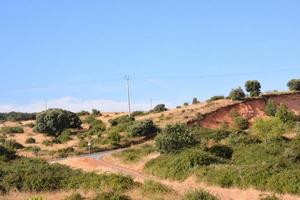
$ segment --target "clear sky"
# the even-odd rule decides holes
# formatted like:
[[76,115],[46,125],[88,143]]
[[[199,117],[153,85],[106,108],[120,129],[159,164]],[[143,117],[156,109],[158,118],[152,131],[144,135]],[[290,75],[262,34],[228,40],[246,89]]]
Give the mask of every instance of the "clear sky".
[[227,95],[230,90],[241,85],[248,79],[258,79],[262,84],[262,90],[286,90],[286,82],[292,78],[300,78],[300,0],[294,0],[185,0],[98,0],[0,0],[0,67],[1,71],[0,86],[0,112],[13,110],[22,111],[37,111],[44,108],[44,100],[47,99],[50,107],[62,107],[76,111],[84,109],[88,110],[94,107],[106,111],[126,110],[126,90],[124,76],[129,73],[131,80],[131,89],[134,109],[149,109],[151,97],[154,104],[165,103],[169,106],[175,106],[196,97],[203,101],[213,95]]

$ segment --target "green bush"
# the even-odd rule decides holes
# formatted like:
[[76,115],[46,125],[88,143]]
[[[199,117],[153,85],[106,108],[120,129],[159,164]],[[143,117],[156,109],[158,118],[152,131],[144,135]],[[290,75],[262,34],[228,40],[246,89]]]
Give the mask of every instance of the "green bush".
[[241,130],[245,130],[248,129],[249,125],[249,124],[248,120],[243,117],[239,116],[233,118],[234,122],[234,127]]
[[79,116],[86,116],[91,114],[87,111],[81,111],[76,114]]
[[260,198],[260,200],[281,200],[279,198],[274,195],[268,196],[270,195]]
[[4,163],[0,162],[0,186],[2,186],[6,192],[15,189],[21,192],[37,192],[56,191],[76,189],[90,190],[99,189],[102,191],[106,191],[109,189],[116,192],[131,189],[134,185],[133,180],[129,177],[112,174],[103,174],[99,175],[94,173],[85,173],[80,170],[72,170],[71,168],[58,164],[49,164],[45,161],[38,159],[18,158],[7,163],[5,161]]
[[32,144],[36,142],[36,140],[34,138],[30,137],[26,139],[25,143],[30,144]]
[[273,100],[268,100],[265,108],[265,112],[267,116],[275,117],[277,110],[277,106]]
[[197,168],[214,164],[225,163],[224,159],[213,155],[200,149],[187,149],[175,154],[161,154],[158,158],[151,160],[147,162],[144,169],[147,173],[163,178],[171,179],[176,180],[183,180],[193,173]]
[[170,188],[157,182],[151,180],[148,180],[144,181],[144,182],[142,186],[142,192],[145,194],[164,194],[170,192],[171,190]]
[[263,140],[269,140],[273,138],[275,138],[282,135],[286,132],[287,128],[283,122],[278,118],[268,118],[262,119],[264,118],[260,118],[255,120],[252,126],[251,131],[258,136]]
[[300,91],[300,79],[293,79],[289,81],[287,85],[289,88],[289,90],[294,91]]
[[4,144],[2,145],[10,149],[17,149],[15,150],[20,149],[24,148],[24,146],[23,145],[19,143],[14,140],[5,140]]
[[246,91],[249,92],[251,97],[259,96],[261,92],[261,86],[260,82],[259,82],[256,80],[250,80],[246,82],[245,85]]
[[217,200],[217,198],[209,193],[205,191],[201,190],[193,190],[195,191],[191,191],[185,194],[182,200]]
[[129,200],[131,199],[127,196],[114,192],[104,192],[106,193],[101,193],[99,194],[94,198],[91,200]]
[[141,116],[145,114],[145,112],[141,111],[135,111],[131,113],[131,116],[134,117]]
[[4,133],[10,134],[15,133],[24,133],[24,129],[23,128],[19,126],[14,126],[16,127],[6,127],[2,128],[1,132],[2,131]]
[[233,149],[230,147],[223,145],[216,145],[208,149],[209,152],[214,155],[225,159],[231,159],[233,153]]
[[230,99],[235,101],[238,100],[243,100],[245,97],[246,96],[244,92],[241,87],[240,87],[236,89],[232,89],[229,95],[229,97]]
[[167,127],[163,130],[161,134],[158,135],[155,139],[155,145],[159,152],[164,153],[178,152],[179,151],[185,148],[190,147],[195,144],[195,141],[190,132],[190,131],[185,125],[181,124],[177,124],[173,125],[167,125]]
[[125,116],[121,116],[114,119],[110,120],[109,121],[111,125],[111,126],[115,126],[126,123],[130,122],[135,121],[134,117],[132,117],[128,115],[123,115]]
[[131,125],[127,128],[127,132],[129,136],[134,137],[143,136],[148,137],[156,135],[157,131],[158,133],[158,129],[157,127],[153,122],[152,120],[147,120],[143,121],[137,121]]
[[[14,149],[3,146],[0,145],[0,162],[3,161],[8,161],[13,159],[16,158],[16,154],[14,153],[16,153]],[[1,169],[0,171],[0,178],[1,176]]]
[[286,105],[282,104],[279,105],[281,106],[279,106],[275,115],[278,118],[284,123],[292,122],[295,121],[295,117],[294,113],[288,111],[288,109]]
[[58,140],[58,143],[62,144],[67,142],[71,140],[72,139],[71,136],[72,133],[71,132],[69,129],[64,130],[59,136],[58,135],[56,139]]
[[225,99],[225,97],[220,95],[216,95],[218,96],[213,96],[207,101],[210,102],[218,100]]
[[117,132],[111,132],[108,136],[109,141],[110,139],[111,144],[118,144],[121,140],[121,135]]
[[64,129],[71,128],[80,128],[81,124],[81,120],[79,118],[76,114],[69,111],[64,110],[60,109],[49,109],[49,110],[39,113],[37,116],[35,128],[38,132],[45,133],[55,136],[59,135]]

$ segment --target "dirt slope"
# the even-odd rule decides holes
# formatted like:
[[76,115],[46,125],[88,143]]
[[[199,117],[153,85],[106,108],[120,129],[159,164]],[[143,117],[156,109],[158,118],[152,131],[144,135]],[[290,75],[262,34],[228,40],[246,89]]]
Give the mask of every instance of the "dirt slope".
[[266,116],[264,111],[266,104],[268,100],[272,100],[278,105],[282,103],[286,105],[288,109],[292,111],[298,115],[300,112],[300,93],[286,93],[284,94],[274,94],[264,95],[258,98],[248,99],[242,102],[238,102],[227,105],[222,106],[211,112],[209,112],[203,115],[203,119],[194,119],[189,121],[188,124],[198,124],[204,127],[210,128],[214,129],[220,127],[220,123],[225,123],[230,126],[233,122],[230,112],[235,109],[239,114],[247,119],[251,122],[256,118]]

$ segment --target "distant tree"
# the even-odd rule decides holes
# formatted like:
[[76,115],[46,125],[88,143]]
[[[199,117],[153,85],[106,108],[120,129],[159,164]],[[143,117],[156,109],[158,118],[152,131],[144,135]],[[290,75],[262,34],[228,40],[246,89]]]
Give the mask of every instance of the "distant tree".
[[92,109],[92,115],[96,115],[101,116],[102,115],[100,111],[96,109]]
[[289,88],[289,90],[294,91],[300,91],[300,79],[293,79],[289,81],[287,85]]
[[192,104],[196,104],[200,103],[200,102],[195,96],[192,101]]
[[243,100],[245,97],[246,96],[244,92],[241,87],[240,87],[236,89],[232,89],[229,95],[229,98],[233,100]]
[[277,106],[273,100],[268,100],[268,101],[265,108],[265,112],[267,116],[273,116],[273,118],[276,114],[277,110]]
[[261,86],[260,82],[259,82],[256,80],[250,80],[246,82],[245,85],[246,91],[249,92],[251,97],[259,96],[261,92]]
[[167,109],[165,105],[166,104],[159,104],[155,106],[151,112],[157,112],[155,113],[166,111]]
[[189,104],[190,103],[186,102],[182,105],[184,106],[188,106]]

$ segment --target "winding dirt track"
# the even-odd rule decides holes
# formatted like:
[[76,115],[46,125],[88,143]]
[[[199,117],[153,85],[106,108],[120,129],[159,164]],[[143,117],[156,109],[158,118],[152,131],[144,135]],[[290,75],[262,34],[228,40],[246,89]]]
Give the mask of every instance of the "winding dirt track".
[[[148,179],[159,182],[168,186],[172,188],[181,195],[190,190],[197,189],[203,189],[217,196],[222,200],[251,200],[260,199],[260,197],[270,193],[259,191],[254,189],[250,189],[244,190],[236,188],[223,188],[215,186],[210,186],[204,183],[197,183],[193,177],[189,178],[183,182],[164,180],[151,176],[144,174],[143,172],[132,169],[130,167],[107,161],[108,160],[103,158],[111,154],[116,151],[109,151],[90,155],[86,155],[78,157],[63,159],[51,162],[54,163],[59,163],[67,165],[74,168],[78,168],[82,169],[86,171],[92,171],[105,172],[118,173],[131,176],[135,181],[142,182]],[[282,200],[296,200],[300,199],[300,197],[295,196],[291,195],[282,195],[278,197]]]

